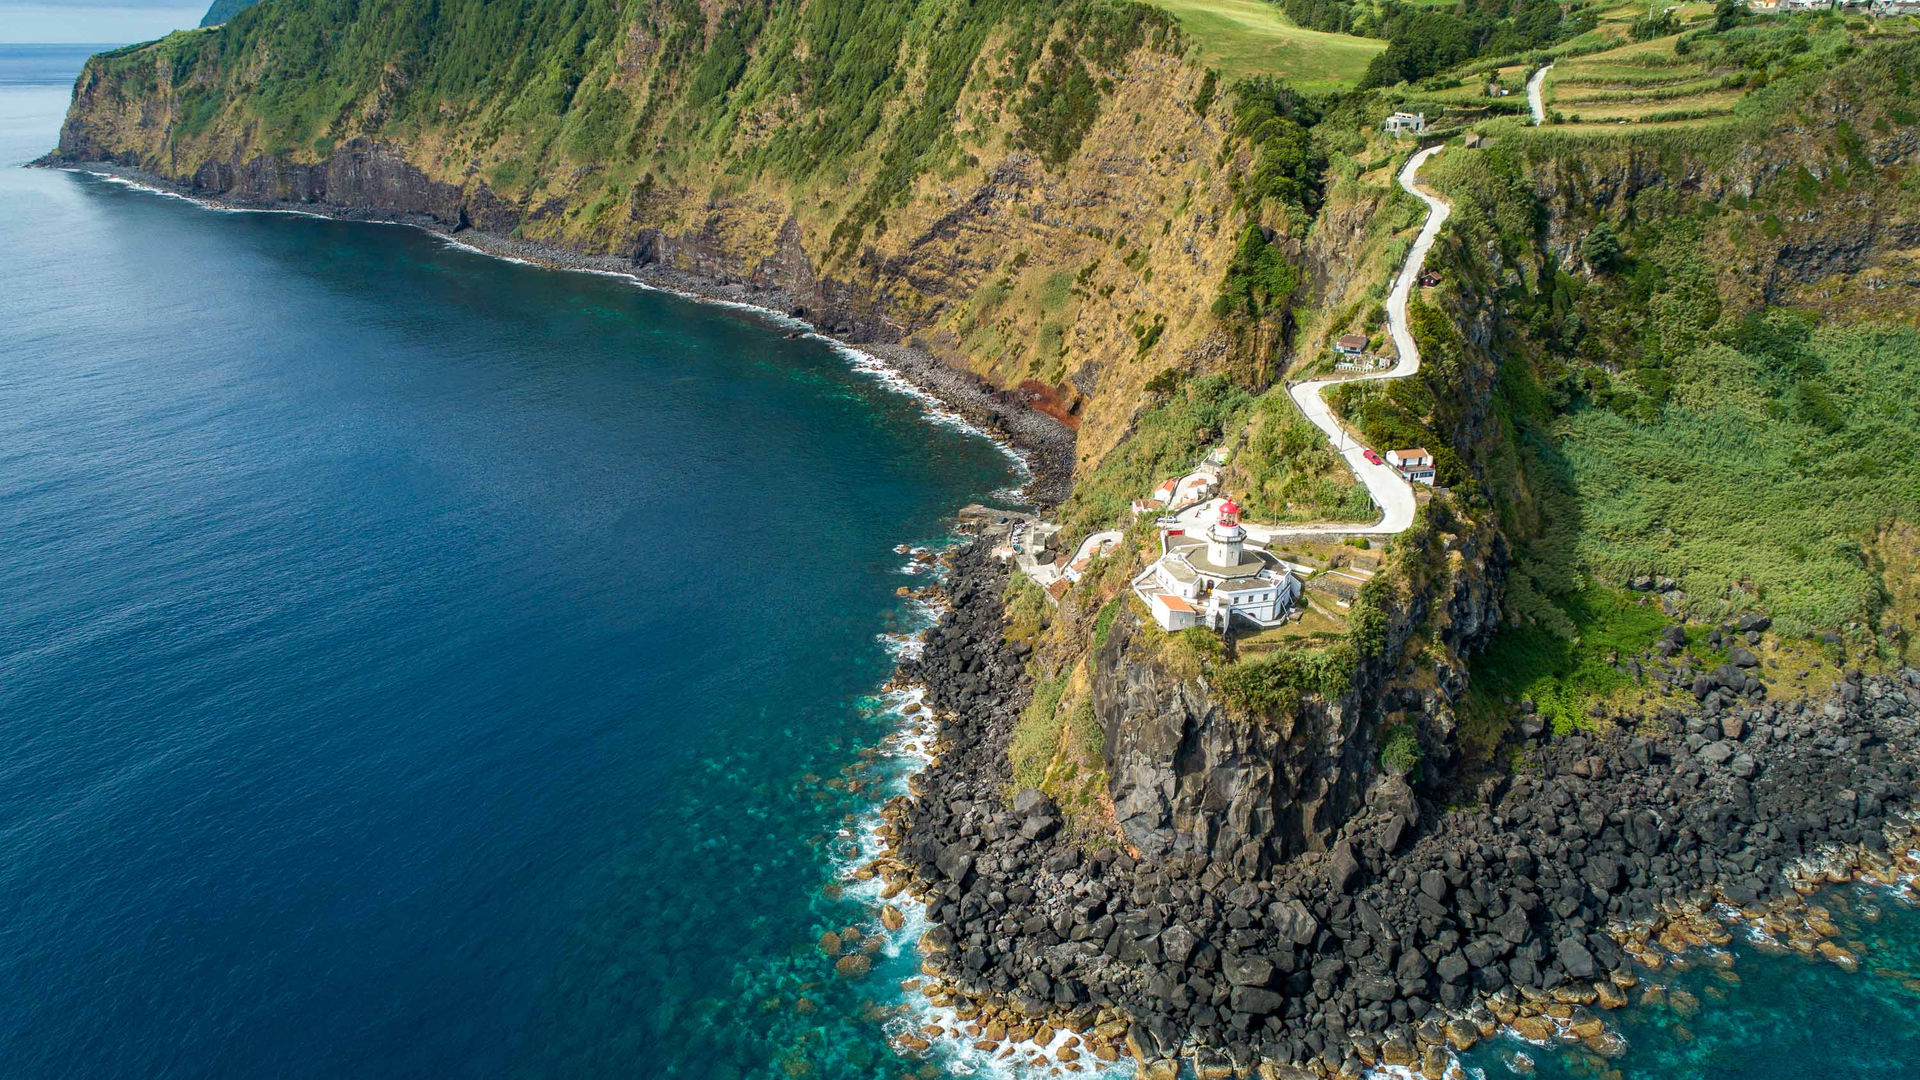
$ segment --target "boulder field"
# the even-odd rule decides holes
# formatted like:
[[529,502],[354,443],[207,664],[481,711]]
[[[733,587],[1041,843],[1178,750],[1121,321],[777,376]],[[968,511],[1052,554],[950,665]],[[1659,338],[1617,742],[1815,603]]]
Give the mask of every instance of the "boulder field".
[[1772,702],[1741,667],[1703,677],[1694,709],[1603,735],[1552,736],[1534,716],[1516,717],[1513,768],[1465,790],[1416,788],[1388,775],[1368,785],[1365,803],[1311,850],[1250,873],[1231,861],[1175,852],[1155,856],[1070,834],[1058,810],[1038,791],[1012,791],[1006,744],[1028,693],[1024,649],[1003,640],[1003,572],[977,545],[955,554],[948,609],[902,675],[924,683],[941,727],[937,758],[890,813],[893,848],[880,867],[925,902],[933,926],[923,940],[924,970],[954,997],[1084,1031],[1125,1021],[1125,1048],[1153,1071],[1185,1058],[1207,1073],[1285,1076],[1354,1071],[1378,1061],[1410,1064],[1490,1030],[1460,1018],[1567,1027],[1588,1002],[1613,1003],[1649,942],[1698,943],[1723,932],[1699,927],[1714,902],[1785,916],[1795,873],[1842,848],[1883,871],[1889,830],[1901,835],[1920,772],[1920,670],[1872,677],[1849,671],[1830,701]]

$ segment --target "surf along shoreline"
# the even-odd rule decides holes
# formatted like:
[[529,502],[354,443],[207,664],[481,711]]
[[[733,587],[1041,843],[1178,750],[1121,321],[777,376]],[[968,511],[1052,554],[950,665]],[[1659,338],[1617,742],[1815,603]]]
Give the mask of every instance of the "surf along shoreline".
[[295,214],[335,221],[412,227],[481,255],[558,271],[593,273],[629,279],[638,286],[695,301],[754,313],[780,326],[822,340],[883,377],[891,374],[1014,454],[1027,474],[1022,490],[1026,501],[1042,509],[1058,504],[1070,490],[1075,459],[1076,430],[1043,411],[1030,406],[1014,392],[996,390],[974,375],[950,365],[922,349],[896,342],[865,341],[814,323],[802,312],[794,295],[786,288],[715,279],[693,272],[613,255],[589,255],[558,246],[497,235],[472,227],[450,229],[438,219],[416,214],[387,214],[341,204],[212,196],[142,169],[108,161],[69,160],[50,153],[25,167],[72,172],[179,199],[216,211]]

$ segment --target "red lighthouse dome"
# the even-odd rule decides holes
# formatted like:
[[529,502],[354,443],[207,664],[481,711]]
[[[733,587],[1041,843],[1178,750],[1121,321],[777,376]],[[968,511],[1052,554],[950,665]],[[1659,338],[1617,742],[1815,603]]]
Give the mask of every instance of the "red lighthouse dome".
[[1223,526],[1232,526],[1237,525],[1241,509],[1229,494],[1219,508],[1219,523]]

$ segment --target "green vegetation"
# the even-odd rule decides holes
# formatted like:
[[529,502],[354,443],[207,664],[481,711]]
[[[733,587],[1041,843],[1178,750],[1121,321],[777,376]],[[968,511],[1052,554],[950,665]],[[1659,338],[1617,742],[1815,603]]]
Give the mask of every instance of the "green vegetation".
[[1091,474],[1080,477],[1061,513],[1070,534],[1079,535],[1125,517],[1133,500],[1142,497],[1165,477],[1184,473],[1227,432],[1237,430],[1252,398],[1226,375],[1216,374],[1185,380],[1136,422],[1132,436],[1107,456]]
[[1372,58],[1386,46],[1382,43],[1344,34],[1305,29],[1291,22],[1278,6],[1265,0],[1147,0],[1177,17],[1184,32],[1195,43],[1201,62],[1220,71],[1229,81],[1262,76],[1274,77],[1303,88],[1317,91],[1352,86],[1362,76]]
[[1005,598],[1007,621],[1006,638],[1011,641],[1032,639],[1051,622],[1052,605],[1042,588],[1025,574],[1013,574],[1008,577]]
[[[159,43],[105,55],[94,63],[134,88],[164,69],[177,89],[207,96],[188,110],[187,138],[214,129],[245,132],[267,152],[300,154],[369,129],[394,140],[453,136],[463,156],[492,162],[496,181],[537,184],[565,175],[620,196],[631,185],[719,162],[737,182],[768,175],[802,184],[854,183],[832,229],[833,254],[851,256],[865,237],[884,230],[885,212],[909,196],[918,175],[968,160],[954,126],[960,93],[973,84],[1013,115],[1015,140],[1056,166],[1077,148],[1112,88],[1111,72],[1136,48],[1183,49],[1171,16],[1124,0],[1074,0],[1054,6],[1014,0],[778,0],[728,8],[713,22],[695,0],[622,7],[616,0],[306,0],[241,10],[217,31],[173,35]],[[983,59],[986,43],[997,30],[1007,45]]]
[[1382,733],[1380,759],[1383,768],[1397,776],[1418,778],[1418,772],[1424,756],[1415,728],[1410,724],[1401,723],[1392,726]]
[[1327,401],[1345,419],[1359,429],[1368,443],[1383,450],[1398,447],[1427,447],[1434,456],[1436,480],[1440,485],[1472,491],[1476,480],[1441,433],[1452,429],[1452,412],[1457,408],[1464,346],[1457,328],[1443,312],[1417,297],[1409,303],[1409,326],[1421,350],[1422,366],[1416,375],[1403,379],[1342,382],[1326,391]]
[[1798,74],[1827,70],[1858,53],[1852,34],[1843,23],[1814,15],[1748,20],[1734,19],[1721,29],[1685,30],[1668,13],[1648,22],[1644,16],[1633,24],[1632,41],[1615,47],[1559,60],[1548,76],[1544,95],[1551,108],[1568,124],[1670,123],[1732,118],[1743,95]]
[[1467,0],[1439,7],[1388,0],[1282,0],[1281,7],[1293,22],[1325,31],[1363,35],[1388,41],[1386,49],[1373,57],[1359,83],[1362,88],[1418,81],[1482,56],[1506,56],[1573,38],[1594,27],[1594,15],[1582,5],[1574,5],[1571,15],[1556,0]]
[[1229,483],[1251,520],[1266,522],[1291,521],[1372,521],[1379,514],[1365,488],[1356,480],[1342,458],[1329,445],[1323,433],[1305,419],[1281,387],[1262,395],[1251,414],[1247,440],[1235,456]]
[[1103,606],[1097,614],[1092,637],[1092,649],[1096,651],[1103,647],[1108,639],[1114,621],[1123,605],[1121,597],[1117,597]]
[[1565,454],[1566,478],[1585,518],[1574,549],[1582,563],[1610,581],[1655,571],[1674,575],[1706,616],[1751,605],[1772,610],[1783,629],[1800,632],[1877,619],[1881,587],[1862,550],[1867,539],[1886,520],[1920,520],[1920,477],[1905,463],[1920,427],[1920,334],[1909,328],[1862,326],[1810,329],[1802,317],[1777,311],[1742,319],[1673,360],[1671,400],[1650,417],[1630,390],[1619,408],[1578,407],[1555,428]]
[[1285,650],[1222,667],[1213,677],[1213,687],[1222,701],[1245,715],[1271,720],[1291,716],[1302,695],[1310,694],[1331,700],[1343,696],[1351,686],[1356,664],[1356,652],[1351,644],[1342,642],[1325,647]]
[[213,0],[199,23],[201,27],[211,26],[226,22],[236,14],[260,1],[258,0]]
[[1016,723],[1009,745],[1014,789],[1041,788],[1046,778],[1047,769],[1061,747],[1062,725],[1056,714],[1068,681],[1066,675],[1053,679],[1036,679],[1032,697]]
[[1665,614],[1622,591],[1594,585],[1561,598],[1559,607],[1568,621],[1565,629],[1537,624],[1502,629],[1490,647],[1473,659],[1469,693],[1462,705],[1463,737],[1469,752],[1484,754],[1498,744],[1513,704],[1528,699],[1558,734],[1594,726],[1589,706],[1633,682],[1616,664],[1651,648],[1668,622]]
[[[1845,59],[1831,70],[1779,78],[1741,105],[1742,115],[1712,137],[1684,131],[1647,137],[1635,150],[1674,173],[1711,169],[1763,142],[1786,164],[1750,194],[1711,199],[1656,185],[1603,212],[1576,210],[1566,229],[1585,232],[1574,265],[1560,265],[1535,240],[1538,208],[1526,170],[1578,159],[1586,169],[1619,167],[1606,144],[1541,132],[1518,155],[1501,148],[1439,161],[1435,180],[1454,198],[1460,250],[1491,250],[1529,272],[1498,287],[1497,304],[1516,337],[1499,369],[1496,403],[1514,439],[1479,450],[1517,556],[1507,606],[1521,626],[1503,633],[1475,685],[1506,696],[1530,695],[1559,723],[1577,723],[1583,704],[1615,687],[1618,677],[1594,651],[1620,621],[1617,606],[1594,601],[1595,581],[1619,585],[1640,577],[1672,577],[1682,591],[1669,597],[1694,619],[1717,620],[1747,610],[1766,610],[1789,636],[1850,626],[1869,634],[1899,613],[1879,539],[1920,518],[1920,482],[1902,463],[1920,423],[1920,331],[1866,317],[1828,318],[1873,297],[1832,291],[1845,273],[1801,294],[1804,307],[1762,307],[1747,273],[1793,243],[1833,244],[1807,221],[1842,230],[1869,197],[1875,214],[1909,215],[1920,201],[1909,185],[1861,152],[1860,130],[1891,131],[1890,114],[1920,77],[1920,41],[1908,39]],[[1837,59],[1845,51],[1816,41],[1830,24],[1811,20],[1701,35],[1690,55],[1725,55],[1771,42],[1769,56],[1797,56],[1790,34]],[[1848,101],[1846,114],[1830,120],[1820,110]],[[1638,611],[1640,632],[1661,616]]]

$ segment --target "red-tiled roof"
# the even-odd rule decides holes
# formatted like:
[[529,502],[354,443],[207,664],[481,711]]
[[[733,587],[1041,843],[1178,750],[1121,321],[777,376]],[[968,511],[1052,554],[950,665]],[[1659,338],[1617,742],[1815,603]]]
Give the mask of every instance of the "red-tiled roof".
[[1194,608],[1185,600],[1177,596],[1162,593],[1156,595],[1156,599],[1171,611],[1179,611],[1193,614],[1197,614]]

